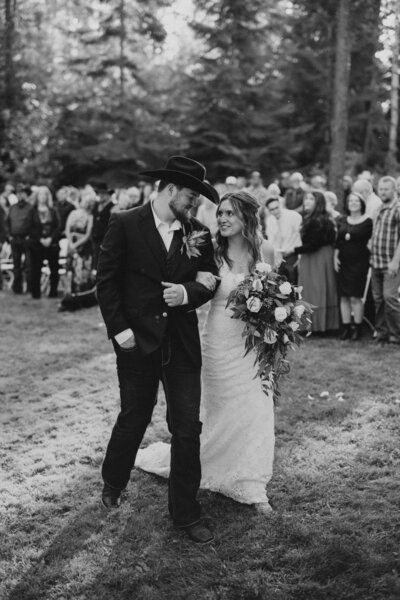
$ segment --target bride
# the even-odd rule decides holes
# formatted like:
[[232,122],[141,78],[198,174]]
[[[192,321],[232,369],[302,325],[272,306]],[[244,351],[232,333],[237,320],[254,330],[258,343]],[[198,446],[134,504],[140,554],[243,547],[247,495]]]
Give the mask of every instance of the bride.
[[[215,257],[219,267],[220,285],[211,303],[202,334],[202,355],[203,359],[201,419],[203,423],[201,443],[202,488],[221,493],[241,503],[252,504],[261,512],[266,513],[272,510],[268,501],[266,486],[272,476],[274,449],[274,418],[272,394],[266,395],[262,390],[260,378],[255,378],[254,353],[244,356],[243,321],[231,318],[231,311],[226,308],[226,301],[229,294],[260,260],[274,265],[273,251],[268,242],[262,239],[259,229],[257,200],[243,190],[223,195],[217,210],[217,230]],[[170,445],[158,442],[138,451],[136,467],[168,478],[170,459]],[[212,274],[198,273],[197,280],[207,286],[216,286]]]

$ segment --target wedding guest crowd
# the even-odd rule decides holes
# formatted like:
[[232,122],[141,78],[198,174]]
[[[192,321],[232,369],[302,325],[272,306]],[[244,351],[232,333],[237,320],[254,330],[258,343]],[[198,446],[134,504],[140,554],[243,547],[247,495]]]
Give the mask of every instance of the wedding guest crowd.
[[[342,181],[342,192],[339,197],[327,188],[327,178],[323,172],[316,172],[308,179],[300,172],[282,172],[280,176],[266,186],[259,171],[253,171],[246,177],[241,173],[228,175],[223,183],[215,184],[221,198],[225,193],[244,189],[256,199],[259,205],[260,229],[275,251],[275,265],[292,283],[302,286],[304,298],[315,306],[312,327],[314,333],[336,332],[341,325],[339,336],[344,340],[358,341],[362,334],[362,326],[368,313],[367,322],[376,321],[376,341],[400,344],[400,178],[382,177],[374,190],[374,176],[367,170],[354,177],[346,174]],[[63,186],[53,195],[47,186],[31,187],[22,183],[6,183],[0,197],[0,256],[9,242],[13,266],[12,291],[18,295],[26,291],[35,299],[42,296],[41,283],[43,265],[47,265],[49,273],[49,298],[61,297],[60,310],[72,310],[95,303],[95,275],[99,250],[112,212],[127,210],[153,200],[157,186],[141,179],[133,186],[114,190],[104,181],[96,180],[79,189],[73,186]],[[216,235],[217,227],[215,204],[202,196],[194,215]],[[62,290],[59,289],[60,275],[60,257],[64,260]],[[376,309],[367,313],[368,303]],[[2,285],[0,268],[0,290]]]

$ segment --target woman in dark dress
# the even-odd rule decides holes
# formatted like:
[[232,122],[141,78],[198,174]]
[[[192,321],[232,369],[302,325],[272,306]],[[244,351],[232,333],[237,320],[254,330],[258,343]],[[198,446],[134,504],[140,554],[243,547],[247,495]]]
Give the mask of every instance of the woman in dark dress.
[[303,212],[304,218],[300,233],[302,240],[302,245],[293,249],[293,253],[300,254],[299,269],[299,285],[303,287],[303,298],[315,306],[312,317],[312,332],[324,332],[337,329],[339,325],[339,313],[337,287],[333,261],[334,246],[336,235],[334,222],[326,209],[326,201],[323,193],[319,191],[312,191],[305,194],[303,202]]
[[58,294],[59,272],[59,242],[61,235],[60,224],[58,215],[52,205],[52,199],[50,191],[47,187],[41,185],[33,197],[32,201],[35,207],[34,216],[35,229],[30,246],[31,266],[31,282],[30,289],[32,297],[36,299],[41,298],[41,280],[43,261],[47,260],[50,273],[50,290],[48,296],[51,298],[56,298]]
[[[338,233],[335,252],[335,269],[338,274],[338,279],[341,315],[343,324],[343,332],[340,339],[350,339],[354,341],[360,339],[364,310],[363,297],[365,289],[369,266],[370,254],[368,243],[371,237],[373,225],[372,220],[365,215],[366,205],[362,197],[358,193],[350,192],[345,204],[347,216],[342,217],[338,222]],[[353,314],[354,326],[350,323]]]

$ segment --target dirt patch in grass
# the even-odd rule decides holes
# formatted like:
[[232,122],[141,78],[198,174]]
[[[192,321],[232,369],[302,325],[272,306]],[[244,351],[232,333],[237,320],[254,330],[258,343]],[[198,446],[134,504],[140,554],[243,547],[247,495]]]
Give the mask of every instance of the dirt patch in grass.
[[[166,481],[135,470],[120,511],[108,515],[99,504],[101,459],[119,406],[114,357],[97,308],[73,314],[57,314],[55,302],[45,299],[36,302],[4,293],[0,295],[1,484],[0,489],[0,598],[16,600],[107,600],[114,599],[267,600],[398,600],[400,596],[400,536],[399,431],[400,411],[399,350],[393,347],[378,348],[367,339],[362,343],[341,343],[334,339],[311,339],[293,358],[292,374],[283,387],[281,403],[277,409],[277,446],[274,476],[268,490],[275,512],[268,518],[217,494],[199,493],[210,524],[215,528],[217,540],[210,548],[197,548],[171,528],[166,505]],[[165,408],[161,394],[144,443],[169,437],[164,422]],[[343,401],[335,395],[343,391]],[[329,390],[329,397],[319,396]]]

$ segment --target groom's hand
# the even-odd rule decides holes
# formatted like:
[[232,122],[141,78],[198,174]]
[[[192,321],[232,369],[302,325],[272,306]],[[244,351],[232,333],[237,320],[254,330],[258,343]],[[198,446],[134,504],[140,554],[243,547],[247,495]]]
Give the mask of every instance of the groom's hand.
[[166,288],[163,293],[164,300],[169,307],[175,307],[183,305],[185,295],[183,286],[180,284],[176,284],[168,282],[160,282]]

